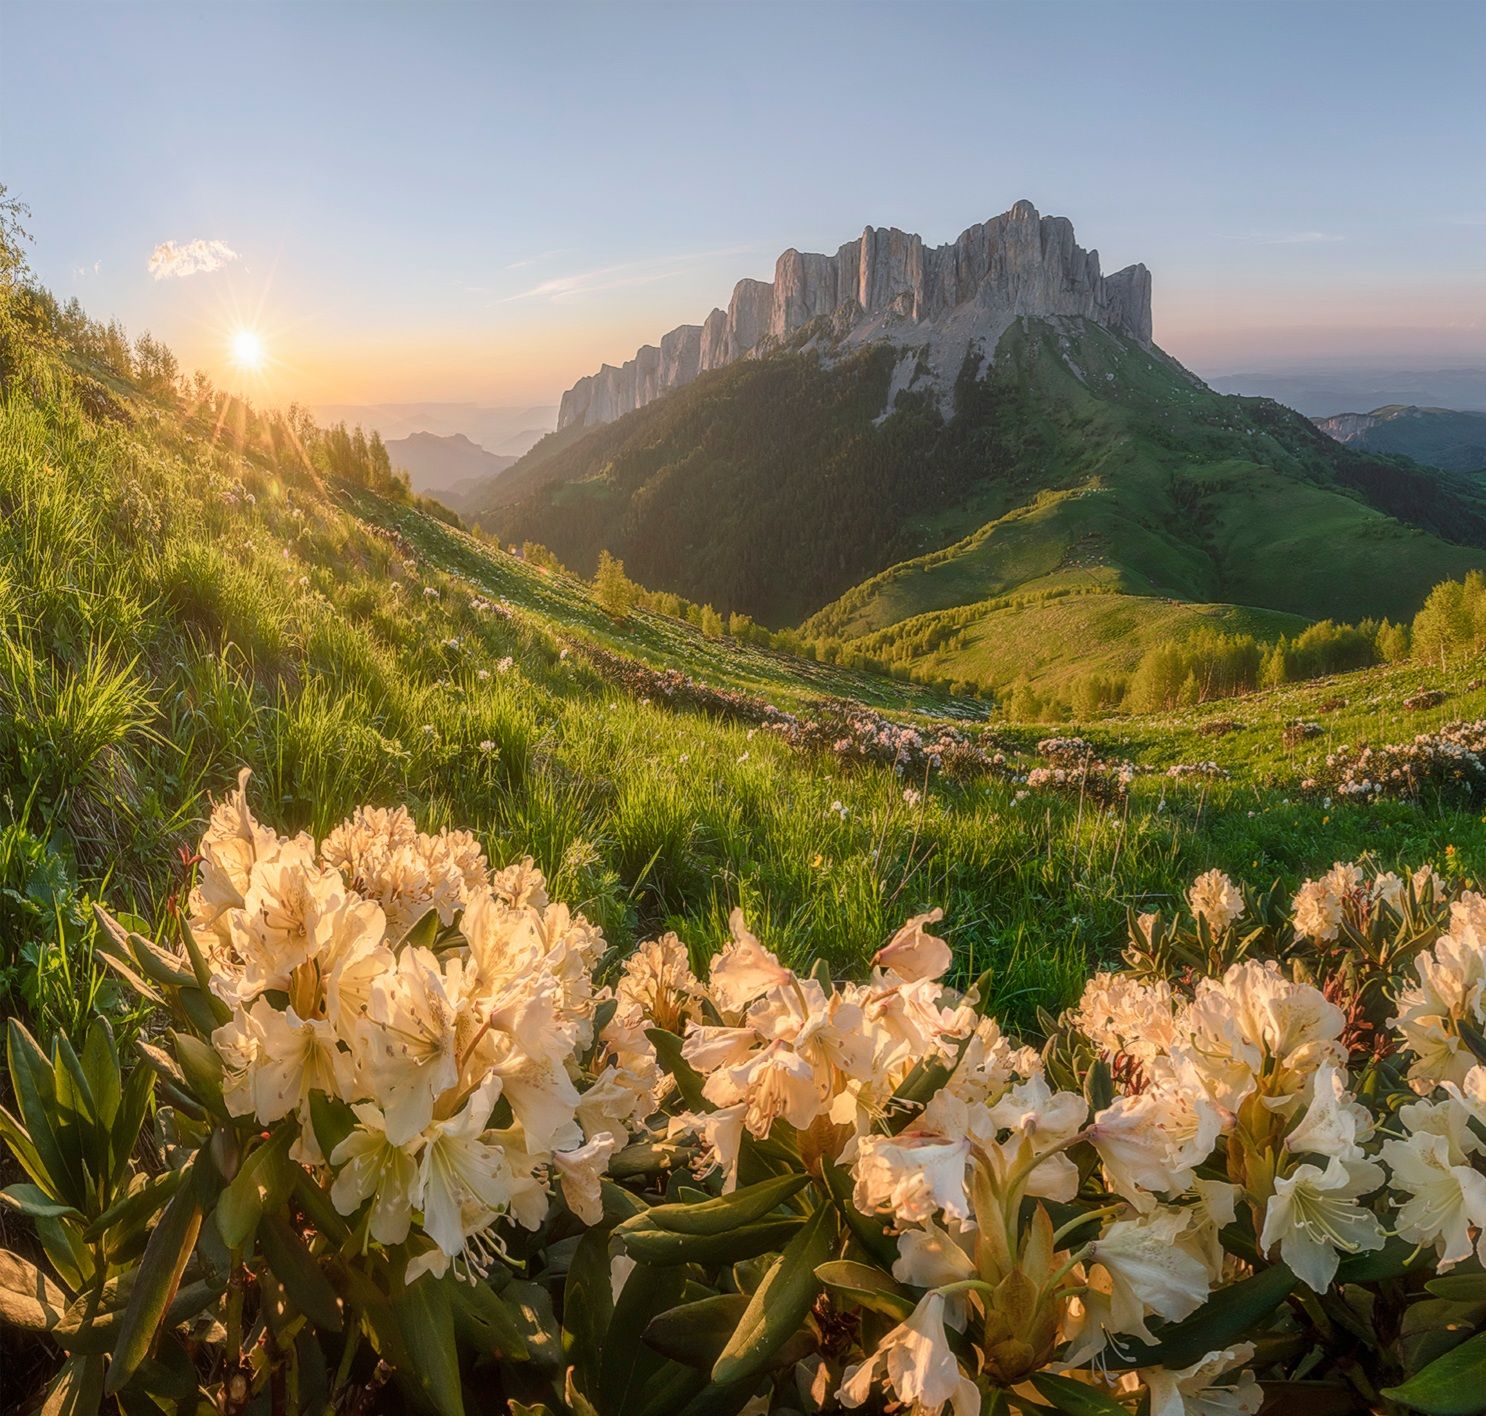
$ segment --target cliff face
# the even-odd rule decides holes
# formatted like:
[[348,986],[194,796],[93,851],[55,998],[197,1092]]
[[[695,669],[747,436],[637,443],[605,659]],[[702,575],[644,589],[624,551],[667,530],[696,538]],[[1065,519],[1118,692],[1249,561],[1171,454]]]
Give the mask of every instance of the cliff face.
[[927,249],[920,237],[891,228],[867,228],[858,240],[842,246],[834,256],[788,250],[777,259],[773,283],[744,279],[737,284],[726,311],[715,308],[701,326],[683,324],[618,368],[608,365],[577,382],[562,398],[557,428],[607,423],[710,370],[775,344],[815,320],[830,319],[833,340],[848,346],[881,339],[924,354],[918,373],[945,398],[972,343],[989,353],[1007,326],[1018,316],[1083,318],[1147,345],[1151,343],[1151,280],[1145,265],[1133,265],[1106,277],[1100,273],[1098,253],[1077,246],[1071,224],[1062,217],[1043,217],[1024,200],[1004,214],[968,229],[954,243]]

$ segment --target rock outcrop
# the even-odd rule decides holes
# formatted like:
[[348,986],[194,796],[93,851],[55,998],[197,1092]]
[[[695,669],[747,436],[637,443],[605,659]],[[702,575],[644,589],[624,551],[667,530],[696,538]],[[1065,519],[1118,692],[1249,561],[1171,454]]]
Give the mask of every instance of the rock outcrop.
[[682,325],[617,368],[609,365],[578,381],[562,398],[557,427],[594,426],[615,419],[694,379],[698,374],[777,346],[818,320],[831,349],[882,340],[923,351],[916,373],[946,400],[972,344],[989,356],[1006,327],[1019,316],[1089,320],[1148,346],[1151,341],[1151,279],[1141,263],[1103,277],[1097,252],[1079,247],[1068,219],[1042,216],[1024,200],[1002,215],[968,229],[954,243],[926,249],[921,237],[892,228],[867,228],[858,240],[842,246],[834,256],[788,250],[777,259],[774,282],[739,281],[726,310],[714,309],[702,325]]

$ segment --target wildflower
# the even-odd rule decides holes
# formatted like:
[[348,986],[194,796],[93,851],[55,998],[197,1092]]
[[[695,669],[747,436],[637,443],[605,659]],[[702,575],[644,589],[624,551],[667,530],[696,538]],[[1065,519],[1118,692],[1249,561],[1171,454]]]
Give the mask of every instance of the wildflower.
[[936,923],[943,918],[943,909],[936,908],[928,913],[911,918],[873,958],[873,965],[888,970],[909,982],[940,977],[951,965],[952,955],[948,945],[942,940],[926,932],[924,925]]
[[1232,881],[1220,870],[1210,870],[1198,878],[1189,892],[1188,900],[1194,917],[1205,922],[1214,933],[1219,933],[1242,914],[1244,905],[1242,896]]
[[564,1196],[573,1212],[584,1224],[593,1225],[599,1223],[603,1216],[601,1193],[601,1177],[607,1168],[610,1156],[619,1145],[619,1140],[613,1133],[604,1132],[577,1149],[554,1151],[553,1162]]
[[384,1244],[400,1244],[409,1234],[413,1210],[421,1204],[421,1182],[415,1158],[418,1141],[396,1145],[387,1140],[383,1111],[370,1101],[352,1106],[358,1124],[335,1148],[328,1160],[338,1170],[330,1194],[337,1211],[345,1216],[354,1213],[367,1198],[372,1198],[369,1225],[371,1236]]
[[479,751],[484,754],[489,754],[495,751],[496,745],[493,740],[487,738],[482,740],[478,745]]
[[[1382,1146],[1382,1158],[1392,1174],[1391,1189],[1404,1195],[1397,1217],[1397,1233],[1407,1242],[1435,1247],[1441,1268],[1469,1258],[1476,1251],[1486,1263],[1486,1211],[1486,1178],[1466,1161],[1466,1157],[1447,1135],[1416,1129],[1406,1140],[1389,1139]],[[1472,1246],[1472,1229],[1480,1236],[1478,1245]]]
[[1163,1209],[1137,1219],[1116,1221],[1084,1251],[1090,1270],[1090,1308],[1103,1310],[1100,1321],[1108,1330],[1153,1341],[1146,1319],[1153,1314],[1176,1322],[1196,1311],[1208,1298],[1211,1280],[1204,1264],[1179,1242],[1186,1232],[1190,1218],[1180,1210]]
[[908,807],[913,808],[917,807],[920,803],[922,799],[921,793],[916,789],[912,787],[905,787],[902,794],[902,798],[904,802]]
[[953,1416],[973,1416],[981,1410],[981,1396],[973,1380],[963,1374],[949,1344],[944,1322],[944,1297],[932,1291],[921,1300],[910,1317],[883,1338],[872,1355],[864,1362],[848,1367],[837,1395],[843,1406],[853,1408],[864,1405],[871,1397],[874,1377],[884,1367],[886,1383],[900,1401],[916,1411],[931,1413],[951,1404]]
[[1260,1411],[1264,1401],[1264,1392],[1250,1370],[1241,1371],[1236,1380],[1220,1384],[1217,1380],[1253,1357],[1255,1349],[1251,1342],[1207,1354],[1189,1367],[1174,1371],[1163,1368],[1144,1369],[1140,1374],[1148,1389],[1150,1401],[1150,1416],[1252,1416]]
[[1380,1166],[1366,1160],[1343,1160],[1332,1157],[1324,1170],[1310,1163],[1300,1165],[1289,1175],[1276,1178],[1274,1194],[1267,1204],[1259,1248],[1268,1254],[1278,1242],[1280,1257],[1293,1272],[1319,1294],[1331,1285],[1342,1255],[1381,1249],[1386,1238],[1377,1217],[1357,1203],[1358,1198],[1378,1189],[1386,1179]]

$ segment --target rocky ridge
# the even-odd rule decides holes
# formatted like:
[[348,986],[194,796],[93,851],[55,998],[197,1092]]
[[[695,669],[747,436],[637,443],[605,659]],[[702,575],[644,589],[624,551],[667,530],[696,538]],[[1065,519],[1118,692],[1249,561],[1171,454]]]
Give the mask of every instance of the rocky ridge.
[[773,282],[744,279],[736,285],[727,309],[714,309],[701,325],[680,325],[618,367],[607,364],[563,394],[557,427],[595,426],[612,421],[708,371],[775,347],[812,325],[806,340],[834,350],[885,339],[905,349],[889,402],[903,389],[929,387],[947,404],[955,379],[973,345],[988,358],[1004,330],[1019,316],[1087,319],[1148,346],[1151,341],[1151,279],[1143,263],[1102,276],[1097,251],[1080,248],[1067,218],[1040,215],[1030,202],[1022,201],[1003,214],[966,230],[954,243],[927,248],[919,236],[891,228],[869,228],[832,255],[786,250],[777,260]]

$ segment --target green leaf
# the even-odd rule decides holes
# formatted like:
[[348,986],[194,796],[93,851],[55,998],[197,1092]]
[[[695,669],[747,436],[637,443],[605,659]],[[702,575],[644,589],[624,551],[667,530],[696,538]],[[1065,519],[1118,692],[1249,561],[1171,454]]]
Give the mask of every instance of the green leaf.
[[1397,1239],[1390,1239],[1381,1249],[1352,1255],[1342,1259],[1337,1271],[1335,1283],[1372,1283],[1401,1276],[1434,1266],[1431,1254],[1419,1252],[1418,1247]]
[[86,1189],[77,1156],[68,1152],[54,1123],[57,1110],[55,1076],[52,1066],[32,1037],[18,1021],[11,1018],[7,1030],[7,1062],[22,1120],[43,1170],[43,1177],[32,1176],[45,1190],[83,1210],[86,1205]]
[[[631,1416],[659,1383],[674,1375],[675,1365],[645,1344],[642,1334],[652,1317],[678,1303],[686,1279],[680,1268],[639,1268],[630,1273],[616,1301],[603,1343],[597,1392],[592,1395],[606,1416]],[[692,1384],[700,1384],[700,1375],[693,1372],[687,1374]]]
[[501,1296],[488,1283],[460,1284],[452,1289],[456,1327],[462,1335],[482,1352],[512,1361],[525,1361],[528,1355],[525,1341],[516,1315]]
[[324,1156],[328,1158],[356,1126],[356,1117],[350,1106],[338,1098],[332,1098],[317,1090],[310,1093],[311,1121],[316,1139]]
[[121,1072],[119,1059],[112,1031],[107,1019],[100,1015],[91,1022],[86,1035],[81,1060],[97,1109],[99,1119],[106,1128],[112,1126],[122,1098]]
[[262,1254],[291,1301],[315,1327],[322,1331],[340,1332],[343,1326],[339,1302],[334,1289],[298,1233],[275,1212],[263,1216],[259,1224],[259,1238]]
[[215,1048],[199,1037],[173,1030],[171,1035],[175,1053],[192,1095],[215,1116],[224,1120],[229,1119],[222,1093],[224,1069],[221,1059]]
[[750,1301],[745,1294],[724,1293],[677,1305],[659,1313],[647,1325],[643,1334],[644,1341],[656,1351],[677,1362],[709,1371],[736,1330]]
[[663,1267],[693,1263],[706,1264],[730,1263],[778,1248],[787,1243],[804,1224],[803,1218],[794,1217],[738,1227],[732,1232],[713,1235],[688,1235],[657,1229],[620,1230],[626,1252],[640,1264]]
[[104,1364],[102,1356],[70,1356],[64,1363],[60,1372],[48,1391],[39,1416],[93,1416],[100,1408],[103,1396]]
[[721,1234],[762,1218],[808,1185],[811,1177],[804,1173],[795,1173],[766,1180],[724,1196],[699,1203],[662,1204],[645,1210],[623,1226],[625,1230],[660,1228],[676,1234],[703,1235]]
[[411,1371],[402,1375],[416,1381],[440,1416],[462,1416],[464,1411],[449,1283],[458,1280],[424,1275],[391,1296],[391,1308],[405,1347],[415,1359]]
[[166,1208],[147,1245],[121,1321],[105,1385],[106,1394],[114,1395],[127,1384],[150,1350],[175,1296],[184,1270],[193,1250],[202,1221],[202,1211],[194,1184],[182,1183]]
[[1382,1394],[1393,1401],[1430,1416],[1473,1416],[1486,1410],[1486,1333],[1480,1333],[1441,1356],[1400,1386],[1384,1389]]
[[44,1273],[17,1255],[0,1249],[0,1320],[9,1325],[30,1331],[47,1332],[61,1320],[67,1305],[66,1296]]
[[573,1371],[573,1379],[579,1390],[592,1399],[597,1392],[603,1338],[612,1317],[613,1307],[610,1255],[610,1230],[596,1227],[584,1233],[575,1249],[565,1282],[563,1304],[563,1347]]
[[1475,1302],[1486,1301],[1486,1272],[1456,1272],[1433,1279],[1425,1284],[1426,1290],[1436,1297],[1456,1302]]
[[284,1124],[253,1150],[218,1199],[214,1213],[217,1230],[230,1249],[242,1249],[248,1246],[265,1211],[274,1208],[286,1198],[293,1184],[296,1167],[287,1154],[295,1134],[293,1124]]
[[1216,1292],[1208,1303],[1190,1317],[1161,1329],[1155,1348],[1144,1348],[1131,1342],[1128,1360],[1110,1367],[1163,1365],[1177,1370],[1194,1364],[1209,1353],[1223,1349],[1243,1337],[1284,1301],[1298,1280],[1285,1265],[1275,1265]]
[[660,1065],[675,1081],[682,1100],[688,1109],[694,1112],[709,1112],[715,1108],[702,1094],[703,1082],[701,1077],[682,1056],[682,1039],[661,1028],[649,1028],[645,1035],[655,1049]]
[[1041,1396],[1051,1403],[1056,1410],[1070,1416],[1129,1416],[1129,1409],[1087,1384],[1045,1372],[1032,1374],[1031,1382]]
[[891,1275],[873,1266],[850,1260],[837,1260],[819,1264],[815,1271],[820,1281],[832,1289],[847,1296],[859,1305],[882,1314],[896,1322],[903,1322],[912,1312],[916,1304]]
[[113,1163],[110,1179],[110,1190],[117,1190],[128,1174],[141,1127],[153,1100],[156,1076],[149,1068],[136,1065],[124,1085],[121,1100],[112,1126],[111,1141]]
[[69,1205],[54,1200],[36,1185],[28,1183],[16,1183],[0,1192],[0,1204],[32,1218],[66,1218],[83,1220],[81,1213]]
[[170,1198],[181,1183],[182,1171],[172,1169],[137,1185],[107,1209],[84,1230],[83,1239],[91,1243],[115,1228],[118,1233],[109,1235],[108,1246],[111,1250],[128,1239],[132,1232],[153,1217]]
[[[102,1308],[91,1295],[73,1303],[49,1336],[66,1351],[89,1355],[109,1352],[120,1328],[127,1308]],[[167,1329],[195,1318],[209,1307],[225,1291],[222,1284],[200,1280],[180,1287],[165,1313],[162,1328]]]
[[827,1261],[838,1237],[837,1216],[833,1204],[823,1201],[782,1252],[751,1297],[742,1318],[712,1370],[712,1380],[721,1385],[748,1380],[765,1370],[776,1351],[802,1326],[821,1285],[815,1269]]

